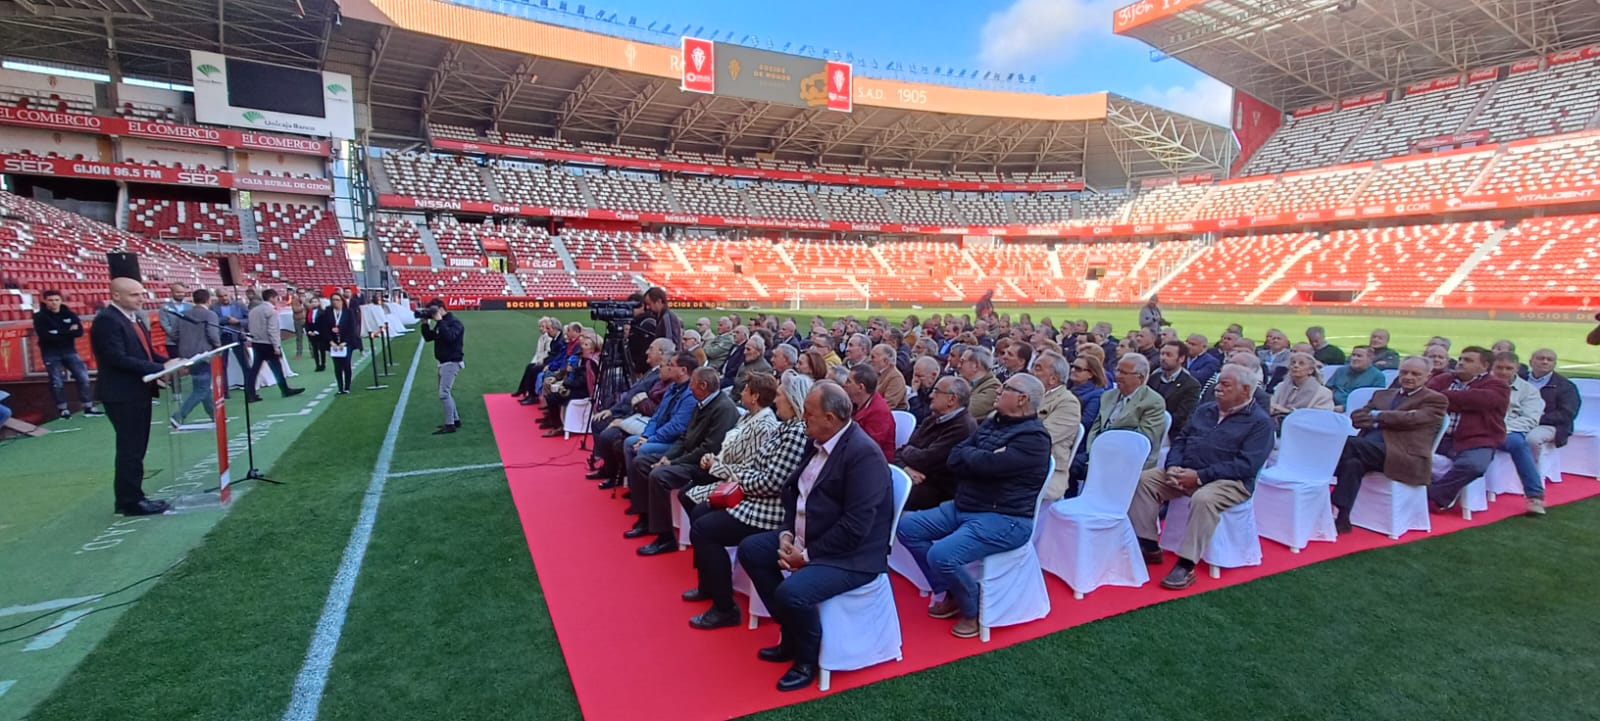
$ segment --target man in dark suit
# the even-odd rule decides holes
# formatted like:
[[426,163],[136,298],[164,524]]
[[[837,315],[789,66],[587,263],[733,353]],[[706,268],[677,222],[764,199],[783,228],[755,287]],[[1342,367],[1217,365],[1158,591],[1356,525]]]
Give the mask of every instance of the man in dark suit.
[[907,443],[896,451],[894,463],[904,468],[914,484],[905,507],[908,511],[934,508],[955,496],[956,478],[948,464],[949,453],[954,446],[970,437],[977,430],[977,424],[966,408],[970,393],[970,385],[960,377],[948,376],[939,379],[934,386],[931,397],[929,417],[917,425]]
[[781,629],[780,643],[757,652],[760,660],[793,664],[777,683],[780,692],[808,688],[817,674],[822,630],[818,605],[831,597],[858,588],[886,572],[894,507],[891,476],[879,446],[851,420],[854,408],[843,388],[830,381],[821,381],[807,395],[804,412],[806,432],[813,442],[797,474],[785,485],[783,500],[785,518],[779,529],[749,536],[739,546],[738,561]]
[[1351,412],[1351,421],[1361,432],[1346,442],[1335,472],[1336,484],[1331,500],[1336,510],[1335,523],[1337,532],[1342,534],[1351,532],[1350,512],[1360,489],[1362,477],[1368,472],[1381,471],[1393,480],[1410,485],[1427,485],[1431,480],[1431,456],[1433,441],[1447,412],[1448,400],[1442,395],[1425,387],[1430,371],[1428,361],[1412,355],[1401,362],[1396,387],[1377,391],[1366,405]]
[[631,539],[654,533],[656,540],[636,550],[640,556],[651,556],[678,550],[671,517],[671,495],[679,489],[696,482],[710,482],[696,476],[702,456],[718,453],[726,433],[738,422],[738,410],[728,394],[720,392],[720,376],[713,368],[695,368],[691,376],[690,389],[696,405],[685,432],[659,455],[640,453],[627,468],[632,509],[639,512],[641,518],[624,536]]
[[324,315],[328,313],[321,305],[320,300],[313,298],[308,302],[304,312],[305,316],[302,320],[312,349],[315,366],[315,372],[321,372],[325,370],[327,360],[331,344],[325,325]]
[[1199,334],[1193,334],[1187,337],[1186,348],[1189,356],[1185,366],[1190,373],[1200,384],[1205,385],[1221,366],[1222,362],[1222,353],[1209,346],[1206,336]]
[[1168,430],[1168,439],[1176,439],[1193,411],[1199,405],[1201,383],[1185,368],[1187,349],[1185,345],[1176,341],[1171,341],[1161,344],[1159,360],[1159,370],[1151,375],[1146,383],[1164,398],[1167,412],[1171,415],[1171,426]]
[[181,359],[169,359],[157,351],[141,310],[145,292],[141,283],[131,278],[112,279],[110,288],[111,302],[98,313],[90,330],[91,345],[99,372],[96,392],[116,433],[114,487],[116,512],[131,516],[162,514],[171,508],[165,501],[147,499],[142,490],[144,471],[143,460],[148,448],[155,391],[142,377],[182,363]]

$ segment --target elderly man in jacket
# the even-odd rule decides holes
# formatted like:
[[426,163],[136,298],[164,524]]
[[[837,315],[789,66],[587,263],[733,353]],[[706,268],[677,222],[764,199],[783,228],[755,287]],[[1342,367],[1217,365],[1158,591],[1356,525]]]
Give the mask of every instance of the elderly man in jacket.
[[1557,363],[1557,356],[1553,350],[1547,348],[1537,350],[1530,356],[1528,381],[1538,390],[1545,403],[1538,427],[1527,434],[1526,441],[1538,453],[1548,445],[1559,447],[1565,446],[1574,429],[1574,424],[1581,405],[1581,396],[1575,385],[1567,378],[1554,370]]
[[1393,480],[1410,485],[1427,485],[1431,480],[1431,451],[1434,439],[1447,412],[1448,401],[1444,396],[1425,387],[1429,374],[1429,362],[1418,356],[1410,356],[1401,362],[1396,388],[1377,391],[1365,406],[1351,410],[1351,419],[1360,434],[1347,440],[1335,472],[1336,485],[1331,498],[1335,511],[1336,532],[1343,534],[1351,531],[1350,513],[1366,473],[1380,471]]
[[1031,373],[1045,387],[1044,396],[1039,403],[1039,416],[1052,440],[1052,455],[1055,461],[1055,470],[1047,484],[1049,489],[1045,497],[1052,500],[1061,498],[1069,487],[1069,472],[1079,440],[1079,435],[1083,433],[1081,412],[1081,403],[1066,384],[1070,370],[1070,364],[1062,354],[1046,350],[1033,357]]
[[1195,564],[1202,558],[1224,511],[1251,498],[1257,475],[1274,447],[1275,431],[1270,415],[1253,399],[1254,370],[1231,363],[1218,370],[1215,399],[1199,405],[1182,434],[1171,444],[1164,469],[1154,468],[1142,473],[1128,513],[1147,563],[1161,563],[1162,555],[1158,542],[1158,516],[1162,503],[1183,496],[1190,497],[1187,526],[1177,552],[1177,563],[1161,582],[1162,587],[1175,590],[1189,587],[1195,581]]
[[954,498],[957,476],[949,467],[948,460],[951,449],[974,434],[978,425],[966,408],[970,394],[970,385],[960,377],[949,376],[938,379],[931,394],[930,417],[918,424],[906,444],[897,449],[893,462],[904,469],[914,484],[905,507],[906,511],[927,510]]
[[1043,384],[1031,375],[1019,374],[1006,381],[996,401],[996,413],[969,438],[951,449],[947,464],[958,479],[955,498],[929,510],[910,513],[903,517],[897,535],[927,578],[933,591],[946,595],[928,608],[933,618],[960,617],[951,630],[956,637],[970,638],[978,635],[979,584],[966,569],[967,564],[1029,542],[1040,492],[1045,482],[1051,454],[1051,436],[1037,416],[1044,389]]
[[1510,400],[1505,420],[1507,437],[1498,449],[1507,453],[1512,459],[1523,486],[1526,506],[1525,514],[1537,516],[1545,513],[1543,476],[1527,438],[1539,425],[1545,410],[1545,402],[1539,390],[1529,381],[1518,376],[1521,361],[1513,351],[1494,353],[1491,374],[1510,385]]
[[1074,458],[1070,474],[1073,486],[1068,495],[1076,495],[1076,485],[1086,479],[1089,460],[1089,451],[1099,435],[1109,430],[1132,430],[1145,436],[1150,442],[1150,449],[1142,467],[1147,471],[1155,468],[1163,437],[1163,428],[1165,424],[1166,402],[1159,393],[1149,386],[1150,364],[1142,354],[1128,352],[1117,362],[1113,388],[1101,396],[1098,414],[1090,423],[1085,441]]

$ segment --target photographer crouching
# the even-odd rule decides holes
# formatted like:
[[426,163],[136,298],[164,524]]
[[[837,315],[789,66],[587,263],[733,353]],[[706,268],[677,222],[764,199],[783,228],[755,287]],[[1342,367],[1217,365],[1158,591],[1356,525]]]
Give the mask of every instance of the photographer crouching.
[[445,309],[443,300],[437,298],[430,301],[424,309],[417,311],[423,342],[434,342],[434,355],[438,365],[438,394],[443,408],[444,422],[432,433],[436,435],[455,433],[462,425],[452,393],[453,385],[457,376],[464,366],[463,346],[464,342],[464,325]]

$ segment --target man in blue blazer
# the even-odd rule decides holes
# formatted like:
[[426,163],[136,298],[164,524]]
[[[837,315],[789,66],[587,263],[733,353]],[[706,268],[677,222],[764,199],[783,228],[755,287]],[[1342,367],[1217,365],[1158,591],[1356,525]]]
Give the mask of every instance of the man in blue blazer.
[[777,530],[748,536],[740,545],[737,558],[783,634],[778,645],[761,649],[757,657],[768,662],[793,664],[777,683],[778,691],[793,691],[808,687],[817,675],[822,630],[818,607],[824,600],[867,584],[886,571],[894,504],[889,468],[878,445],[852,420],[854,408],[843,388],[829,380],[817,383],[806,399],[804,413],[806,432],[813,442],[796,474],[784,487],[785,520]]
[[145,294],[142,284],[133,278],[115,278],[110,285],[111,302],[98,313],[90,329],[91,347],[99,368],[96,392],[115,431],[115,460],[114,487],[116,512],[132,516],[161,514],[170,509],[166,502],[147,499],[142,490],[144,471],[143,461],[147,451],[152,420],[152,401],[156,389],[143,381],[143,376],[183,363],[182,359],[168,359],[155,345],[141,309]]

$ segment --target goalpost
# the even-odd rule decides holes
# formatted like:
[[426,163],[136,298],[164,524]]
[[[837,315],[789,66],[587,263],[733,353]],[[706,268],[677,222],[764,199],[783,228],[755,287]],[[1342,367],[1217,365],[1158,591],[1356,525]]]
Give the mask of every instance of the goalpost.
[[[785,294],[788,308],[793,311],[815,308],[823,308],[866,311],[871,309],[870,283],[862,282],[851,283],[843,280],[827,282],[812,280],[797,280],[789,284]],[[867,292],[863,293],[862,288],[866,288]]]

